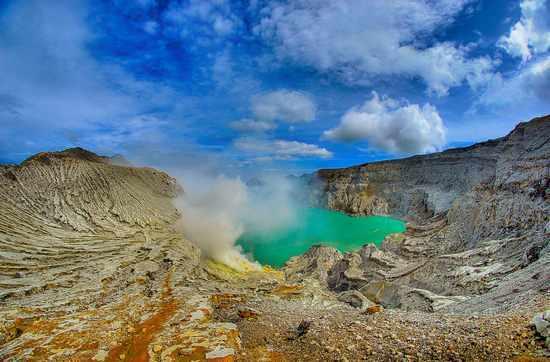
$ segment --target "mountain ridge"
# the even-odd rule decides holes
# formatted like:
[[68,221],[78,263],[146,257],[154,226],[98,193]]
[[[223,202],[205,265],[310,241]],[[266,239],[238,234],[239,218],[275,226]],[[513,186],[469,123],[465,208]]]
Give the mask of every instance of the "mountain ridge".
[[[550,309],[550,256],[548,239],[549,116],[521,126],[510,136],[499,139],[492,154],[484,158],[468,158],[450,167],[433,155],[434,165],[423,162],[398,161],[320,173],[321,177],[308,177],[305,185],[311,188],[310,199],[316,204],[354,214],[410,215],[406,233],[386,237],[380,248],[368,244],[355,252],[342,254],[329,247],[313,247],[305,254],[292,258],[282,269],[240,273],[207,259],[178,229],[178,221],[184,216],[172,203],[184,190],[170,175],[154,169],[113,164],[112,159],[79,148],[36,154],[18,165],[0,165],[0,360],[186,361],[191,360],[224,361],[299,361],[367,358],[373,360],[456,360],[545,358],[545,341],[532,326],[533,315]],[[545,327],[545,314],[536,314],[537,326]],[[480,148],[472,147],[463,152],[478,152]]]

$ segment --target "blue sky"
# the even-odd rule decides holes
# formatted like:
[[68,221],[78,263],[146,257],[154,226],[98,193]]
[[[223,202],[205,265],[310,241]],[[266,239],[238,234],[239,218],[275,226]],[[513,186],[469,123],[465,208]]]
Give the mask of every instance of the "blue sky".
[[323,167],[339,167],[376,160],[436,151],[504,135],[519,122],[550,112],[550,0],[457,0],[335,1],[305,0],[283,1],[175,0],[47,1],[0,1],[0,162],[19,162],[35,152],[81,146],[103,154],[121,153],[138,162],[161,166],[167,162],[221,164],[236,172],[249,169],[277,169],[296,174]]

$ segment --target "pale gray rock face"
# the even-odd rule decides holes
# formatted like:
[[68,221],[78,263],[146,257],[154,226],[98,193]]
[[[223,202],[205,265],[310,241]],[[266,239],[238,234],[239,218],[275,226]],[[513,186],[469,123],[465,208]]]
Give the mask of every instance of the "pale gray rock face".
[[532,323],[535,327],[538,334],[545,339],[545,344],[547,348],[550,348],[550,310],[545,310],[547,311],[536,314],[533,318]]
[[182,191],[175,179],[163,172],[148,168],[137,168],[113,164],[110,159],[79,148],[58,152],[40,153],[24,161],[20,166],[0,166],[0,263],[6,269],[4,286],[0,291],[0,301],[14,305],[41,305],[45,309],[71,302],[92,305],[102,299],[108,281],[112,281],[112,289],[117,290],[129,280],[140,279],[149,290],[171,266],[176,265],[189,272],[199,263],[200,251],[172,227],[181,216],[171,200]]
[[376,305],[360,292],[355,290],[349,290],[338,294],[338,300],[342,302],[346,303],[354,307],[364,311],[369,307],[374,305]]
[[297,282],[301,281],[305,278],[314,278],[319,280],[325,287],[328,283],[329,273],[342,258],[342,254],[334,248],[323,246],[313,246],[303,255],[291,258],[286,264],[284,270],[286,278],[290,281]]
[[504,235],[519,231],[543,231],[548,221],[548,204],[550,180],[550,115],[518,125],[508,136],[468,147],[449,150],[439,153],[396,160],[373,163],[342,169],[317,171],[311,182],[321,189],[318,203],[324,206],[357,215],[384,214],[419,221],[440,213],[448,213],[449,223],[459,226],[452,236],[467,243],[473,243],[480,238]]
[[310,197],[317,205],[343,211],[353,215],[389,215],[409,221],[405,234],[386,237],[379,251],[375,246],[368,246],[356,252],[345,254],[328,273],[328,287],[334,291],[361,290],[369,299],[390,307],[416,306],[425,310],[443,309],[455,312],[471,310],[490,313],[512,309],[515,303],[528,303],[549,292],[550,248],[550,115],[519,124],[508,136],[467,147],[403,159],[372,163],[343,169],[321,170],[304,180],[312,189]]

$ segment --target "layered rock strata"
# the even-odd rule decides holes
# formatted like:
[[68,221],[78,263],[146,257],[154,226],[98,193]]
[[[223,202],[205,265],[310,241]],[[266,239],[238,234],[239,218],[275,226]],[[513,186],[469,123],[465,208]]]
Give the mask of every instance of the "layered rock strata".
[[313,191],[311,198],[322,206],[357,215],[383,214],[409,220],[406,233],[388,237],[379,248],[367,245],[359,251],[343,255],[329,248],[315,249],[290,261],[285,268],[287,275],[303,279],[311,278],[320,279],[327,288],[334,291],[358,290],[374,301],[389,307],[410,308],[431,311],[443,309],[456,312],[496,312],[513,309],[517,303],[529,303],[540,297],[549,301],[550,281],[550,115],[519,124],[508,136],[468,147],[404,159],[372,163],[343,169],[322,170],[304,179]]

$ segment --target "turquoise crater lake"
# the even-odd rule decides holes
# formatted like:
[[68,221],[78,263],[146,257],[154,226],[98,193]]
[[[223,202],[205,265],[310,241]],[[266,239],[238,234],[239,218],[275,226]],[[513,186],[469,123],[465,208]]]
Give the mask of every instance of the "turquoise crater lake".
[[355,250],[368,243],[380,244],[388,234],[405,232],[405,223],[400,220],[382,216],[352,217],[340,212],[317,208],[309,208],[298,211],[298,222],[291,226],[274,231],[264,232],[245,232],[237,242],[246,254],[251,254],[253,259],[264,265],[269,265],[280,268],[291,257],[306,252],[312,245],[319,244],[332,246],[343,252]]

